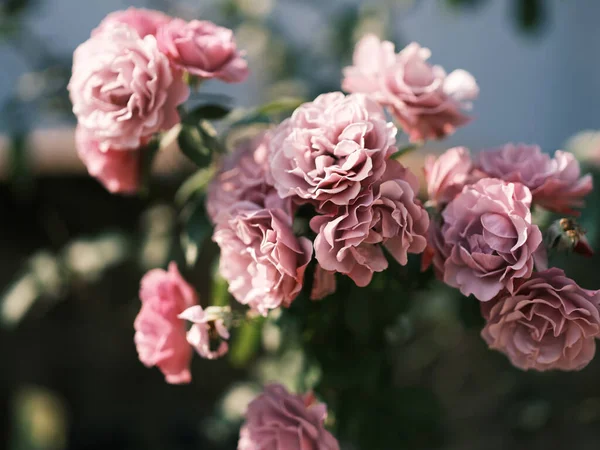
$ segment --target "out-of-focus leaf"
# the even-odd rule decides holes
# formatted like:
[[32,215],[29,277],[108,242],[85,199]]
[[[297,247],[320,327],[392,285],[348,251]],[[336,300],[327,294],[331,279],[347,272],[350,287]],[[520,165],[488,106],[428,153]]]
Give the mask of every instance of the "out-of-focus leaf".
[[13,425],[11,436],[11,442],[9,448],[13,450],[53,450],[66,448],[68,436],[68,419],[67,410],[64,400],[54,393],[41,387],[33,386],[25,386],[18,390],[12,400],[13,417],[11,421]]
[[305,99],[297,97],[283,97],[271,102],[267,103],[248,112],[242,117],[234,121],[231,125],[232,128],[235,127],[260,123],[271,123],[284,116],[290,114],[299,106],[305,102]]
[[226,280],[216,271],[213,276],[212,293],[212,305],[224,307],[229,305],[229,299],[230,297],[228,289],[228,284]]
[[542,0],[514,0],[515,4],[515,13],[518,24],[522,27],[523,30],[531,32],[539,29],[543,22],[544,16],[544,5]]
[[13,327],[19,324],[40,298],[58,299],[64,286],[65,279],[58,260],[53,254],[42,250],[31,257],[22,273],[7,289],[0,298],[0,323],[5,327]]
[[210,166],[199,170],[184,181],[175,194],[175,202],[180,208],[196,195],[202,194],[215,173],[215,166]]
[[11,138],[10,157],[11,155],[11,180],[16,190],[20,193],[26,192],[31,188],[33,180],[29,165],[27,138],[27,132],[16,132]]
[[415,144],[410,144],[406,146],[393,153],[390,158],[391,159],[397,159],[419,148],[419,146]]
[[182,152],[193,162],[199,167],[202,168],[209,166],[212,161],[212,153],[211,148],[207,146],[202,132],[201,132],[199,127],[187,125],[183,125],[178,136],[178,144]]
[[160,144],[158,140],[153,140],[141,151],[140,174],[141,185],[140,192],[143,193],[147,193],[150,180],[151,177],[152,165],[159,148],[159,144]]
[[191,111],[187,113],[183,119],[183,123],[189,125],[198,125],[200,121],[205,120],[217,120],[222,119],[229,114],[231,110],[229,107],[217,104],[205,104],[197,107]]
[[229,353],[229,357],[232,365],[236,367],[243,367],[252,359],[260,347],[262,326],[263,326],[264,320],[261,316],[254,319],[245,321],[233,337]]
[[206,214],[203,198],[198,201],[189,205],[182,211],[183,229],[181,236],[181,243],[187,264],[191,266],[195,263],[204,242],[207,237],[211,234],[212,226]]

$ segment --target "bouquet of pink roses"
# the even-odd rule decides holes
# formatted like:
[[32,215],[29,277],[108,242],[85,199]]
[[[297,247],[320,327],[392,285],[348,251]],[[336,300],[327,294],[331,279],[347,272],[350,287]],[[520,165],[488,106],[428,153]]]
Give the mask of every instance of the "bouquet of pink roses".
[[[553,158],[534,145],[509,144],[471,156],[466,148],[456,147],[425,161],[426,199],[420,196],[419,179],[401,158],[426,140],[443,138],[471,121],[466,113],[479,91],[474,78],[464,70],[449,72],[428,62],[430,50],[413,43],[396,53],[393,44],[368,34],[357,43],[352,66],[344,70],[341,92],[323,93],[311,102],[279,101],[244,112],[205,102],[194,103],[189,89],[198,90],[204,80],[215,78],[228,83],[243,82],[250,70],[230,30],[206,21],[183,21],[154,11],[133,9],[110,14],[75,52],[69,92],[78,121],[77,149],[89,172],[114,193],[138,193],[147,181],[152,161],[164,137],[176,133],[180,149],[199,169],[181,186],[178,203],[201,232],[189,233],[184,241],[187,263],[194,263],[209,229],[220,253],[213,291],[226,284],[229,293],[205,302],[181,275],[176,263],[146,273],[140,285],[141,308],[134,324],[136,346],[142,364],[159,367],[168,383],[191,383],[190,362],[194,352],[206,360],[224,357],[237,333],[243,336],[244,327],[268,322],[303,350],[304,363],[297,389],[309,391],[294,395],[278,383],[270,384],[248,406],[237,449],[339,449],[338,440],[358,443],[363,448],[386,448],[378,434],[385,426],[368,427],[364,412],[386,415],[398,391],[394,375],[396,343],[389,335],[405,309],[404,296],[436,284],[433,276],[479,302],[485,323],[481,335],[491,348],[506,354],[513,365],[524,370],[580,370],[595,356],[595,340],[600,334],[600,292],[582,289],[560,269],[548,266],[548,251],[567,250],[590,255],[591,249],[576,218],[551,215],[577,215],[593,185],[590,175],[583,176],[573,155],[557,150]],[[409,137],[402,147],[397,125]],[[358,401],[363,414],[351,414]]]

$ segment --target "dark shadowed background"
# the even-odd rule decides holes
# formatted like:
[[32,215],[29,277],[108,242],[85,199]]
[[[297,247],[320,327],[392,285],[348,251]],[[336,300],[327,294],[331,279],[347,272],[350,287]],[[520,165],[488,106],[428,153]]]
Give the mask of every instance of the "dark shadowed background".
[[[571,138],[584,130],[600,129],[600,45],[600,3],[595,0],[373,0],[369,1],[253,0],[118,1],[114,0],[0,0],[0,347],[0,442],[12,450],[111,449],[235,449],[240,414],[261,380],[292,378],[302,358],[292,352],[276,359],[254,354],[242,344],[228,359],[210,362],[195,358],[191,386],[168,386],[158,370],[144,368],[137,358],[132,338],[139,280],[145,271],[182,257],[178,242],[182,226],[170,199],[190,168],[176,159],[161,167],[147,195],[139,199],[113,196],[85,174],[74,153],[70,107],[66,91],[72,51],[108,12],[132,6],[157,8],[188,19],[202,17],[235,29],[239,47],[246,49],[253,74],[247,83],[235,86],[207,82],[206,91],[233,97],[237,105],[250,106],[285,95],[310,97],[340,88],[341,68],[349,62],[355,40],[369,30],[403,45],[415,40],[432,49],[432,61],[450,70],[463,67],[476,77],[482,91],[474,110],[475,121],[447,141],[430,147],[433,152],[461,143],[476,150],[510,141],[537,143],[549,152],[567,145],[593,170],[600,165],[600,138],[590,132]],[[382,408],[402,408],[407,417],[393,424],[406,439],[390,448],[463,450],[558,449],[596,450],[600,444],[600,359],[579,373],[523,373],[512,367],[502,355],[489,351],[479,336],[481,321],[475,304],[438,285],[407,312],[398,325],[398,360],[396,378],[407,387],[398,398],[389,398]],[[566,256],[555,261],[585,288],[599,288],[600,260]],[[196,265],[183,273],[206,296],[215,248],[204,247]],[[599,248],[600,192],[593,193],[582,219],[595,250]],[[261,341],[267,349],[278,345],[277,329],[266,327],[262,336],[246,335],[246,342]],[[356,310],[349,319],[358,330],[366,317]],[[419,155],[410,161],[418,172]]]

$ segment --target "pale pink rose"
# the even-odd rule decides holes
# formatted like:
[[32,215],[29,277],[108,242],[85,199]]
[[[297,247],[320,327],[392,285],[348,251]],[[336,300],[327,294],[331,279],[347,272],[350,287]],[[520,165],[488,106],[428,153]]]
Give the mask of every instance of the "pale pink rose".
[[518,183],[509,183],[497,179],[485,178],[472,185],[468,186],[442,211],[443,223],[441,230],[445,259],[443,268],[444,282],[459,289],[465,295],[473,294],[480,301],[489,301],[506,287],[511,292],[515,280],[530,277],[534,266],[534,254],[542,242],[542,234],[538,227],[532,223],[530,210],[531,200],[531,193],[527,187]]
[[437,205],[444,205],[453,199],[456,195],[460,193],[465,185],[472,183],[472,163],[469,151],[466,147],[456,147],[448,150],[441,155],[437,157],[430,155],[426,159],[424,168],[429,201]]
[[396,54],[394,44],[388,41],[382,41],[374,35],[370,34],[363,37],[358,43],[354,52],[353,65],[344,69],[343,89],[348,92],[368,94],[379,103],[388,107],[413,142],[433,138],[442,138],[454,132],[457,127],[465,125],[471,119],[460,110],[471,108],[469,101],[475,99],[479,92],[475,79],[465,70],[456,70],[448,75],[442,67],[436,65],[432,66],[427,62],[432,52],[413,42]]
[[320,300],[334,293],[336,290],[337,285],[334,271],[325,271],[318,263],[315,268],[312,288],[310,298],[312,300]]
[[268,149],[268,134],[261,133],[256,137],[242,141],[232,153],[224,158],[220,170],[211,181],[207,189],[206,204],[207,212],[213,223],[216,223],[218,216],[240,201],[248,201],[263,206],[266,196],[273,192],[273,187],[266,182],[266,174],[268,167],[267,153]]
[[206,79],[215,78],[231,83],[243,82],[249,74],[247,62],[237,47],[232,30],[217,25],[209,21],[202,21],[194,20],[189,22],[179,19],[175,19],[168,24],[160,28],[157,35],[158,45],[161,51],[167,55],[174,65],[198,77]]
[[99,34],[107,28],[119,24],[124,24],[129,26],[135,30],[142,38],[148,35],[156,35],[159,28],[164,25],[168,24],[173,18],[159,11],[140,8],[131,7],[126,10],[115,11],[107,15],[102,21],[97,28],[92,31],[92,36]]
[[209,307],[205,310],[199,305],[194,305],[182,312],[178,317],[194,323],[187,334],[187,341],[197,352],[202,357],[208,359],[214,359],[219,358],[226,354],[228,350],[228,346],[227,341],[230,335],[225,323],[226,316],[229,312],[225,308],[215,307]]
[[270,384],[265,387],[264,393],[255,398],[248,406],[246,414],[246,420],[241,429],[238,450],[339,450],[339,445],[334,436],[325,429],[324,422],[327,416],[327,406],[317,402],[313,394],[299,395],[290,394],[283,386],[276,384]]
[[281,306],[288,307],[301,291],[306,268],[312,256],[312,244],[307,238],[294,236],[292,225],[292,217],[284,201],[274,194],[265,199],[265,207],[249,202],[240,202],[230,208],[226,214],[220,217],[214,232],[213,239],[221,249],[219,272],[229,283],[229,291],[240,303],[248,305],[253,309],[264,315],[270,310]]
[[189,90],[180,73],[173,72],[166,56],[159,51],[154,37],[149,35],[142,39],[133,29],[125,25],[110,25],[79,46],[74,53],[72,76],[68,87],[74,111],[80,124],[99,145],[101,151],[130,149],[137,149],[145,145],[156,132],[169,129],[180,121],[177,106],[188,98]]
[[581,288],[560,269],[554,268],[536,273],[530,279],[517,281],[513,294],[503,293],[492,301],[482,305],[482,312],[487,321],[481,335],[491,347],[506,354],[513,365],[523,370],[534,369],[539,371],[552,370],[580,370],[588,364],[595,354],[595,339],[600,335],[600,315],[598,309],[600,302],[600,291],[591,291]]
[[478,168],[490,176],[513,182],[520,182],[531,190],[534,202],[547,209],[561,214],[579,214],[572,208],[578,208],[584,205],[584,197],[592,191],[593,187],[592,178],[589,174],[581,177],[581,173],[579,163],[571,153],[557,150],[552,158],[547,154],[542,152],[539,146],[519,144],[507,144],[501,147],[479,153]]
[[383,111],[379,106],[362,95],[348,95],[337,92],[320,95],[312,102],[303,104],[273,132],[269,147],[270,180],[281,197],[291,197],[300,202],[310,202],[322,211],[329,205],[347,205],[357,197],[363,189],[374,183],[384,172],[387,159],[394,151],[396,128],[385,120]]
[[77,127],[76,134],[76,147],[79,156],[85,165],[90,175],[98,179],[106,188],[109,192],[128,194],[136,192],[139,188],[140,180],[140,171],[141,163],[139,150],[114,150],[100,151],[97,142],[90,138],[89,134],[81,127]]
[[310,223],[312,229],[317,235],[314,242],[315,256],[324,270],[340,272],[352,278],[358,286],[365,286],[370,283],[373,273],[385,270],[388,264],[380,244],[384,246],[401,265],[407,265],[409,253],[418,254],[423,252],[427,245],[427,232],[429,224],[429,216],[416,197],[418,186],[418,179],[397,161],[389,160],[380,180],[370,189],[364,191],[353,203],[339,208],[332,214],[315,216]]
[[186,329],[185,322],[178,318],[179,314],[197,303],[197,297],[195,291],[181,276],[175,263],[171,262],[167,271],[156,269],[150,271],[141,279],[140,296],[142,307],[133,325],[136,331],[134,338],[140,361],[148,367],[157,366],[163,373],[167,382],[173,384],[188,383],[192,380],[189,368],[192,355],[192,350],[186,339]]

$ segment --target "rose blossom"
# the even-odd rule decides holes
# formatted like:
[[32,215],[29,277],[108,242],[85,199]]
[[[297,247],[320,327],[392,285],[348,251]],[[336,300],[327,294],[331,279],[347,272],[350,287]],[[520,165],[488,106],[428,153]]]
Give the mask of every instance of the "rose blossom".
[[[226,354],[228,350],[228,345],[226,341],[229,339],[229,332],[225,324],[225,320],[230,313],[230,308],[213,307],[209,307],[204,310],[200,305],[194,305],[182,312],[178,317],[191,322],[194,324],[188,332],[187,337],[188,343],[193,346],[201,357],[208,359],[214,359],[219,358]],[[212,350],[212,343],[217,347]]]
[[481,301],[489,301],[505,287],[512,291],[514,280],[531,276],[534,264],[534,254],[542,241],[541,230],[531,222],[531,193],[527,187],[518,183],[510,183],[495,179],[485,178],[466,188],[442,212],[443,222],[441,233],[445,254],[449,256],[444,261],[444,282],[461,290],[464,295],[472,294]]
[[213,239],[221,248],[220,265],[220,273],[229,283],[229,290],[240,303],[248,305],[263,315],[267,314],[268,310],[283,306],[288,307],[301,291],[305,271],[312,255],[312,244],[307,238],[295,236],[292,229],[292,220],[287,203],[274,194],[265,199],[265,207],[246,201],[237,203],[220,218],[214,232]]
[[312,394],[300,395],[291,394],[282,386],[278,384],[270,384],[265,387],[264,393],[255,398],[248,406],[246,414],[246,421],[240,431],[240,439],[238,445],[238,450],[290,450],[294,449],[327,450],[339,450],[339,445],[336,439],[324,428],[324,422],[327,416],[327,406],[317,402]]
[[332,294],[336,291],[337,284],[336,283],[335,272],[324,270],[321,266],[317,264],[314,273],[313,285],[311,291],[310,300],[320,300]]
[[360,94],[346,96],[338,92],[321,95],[312,102],[303,104],[274,131],[269,147],[270,180],[281,197],[291,197],[314,204],[318,209],[323,210],[329,205],[347,205],[358,196],[362,189],[369,186],[384,173],[387,158],[394,152],[396,128],[385,120],[383,110],[375,103]]
[[538,203],[545,208],[555,212],[567,214],[578,214],[573,208],[584,206],[583,198],[593,190],[592,179],[590,175],[581,177],[580,167],[578,162],[571,153],[557,150],[553,158],[542,152],[539,146],[519,144],[507,144],[502,147],[480,152],[478,164],[480,170],[492,177],[500,178],[507,181],[519,182],[525,185],[531,190],[534,202]]
[[108,150],[104,152],[100,151],[97,142],[91,139],[86,131],[81,127],[77,127],[76,134],[76,147],[80,158],[85,165],[90,175],[96,178],[105,186],[107,190],[113,193],[133,193],[138,190],[140,181],[140,152],[137,150]]
[[433,138],[442,138],[454,132],[457,127],[465,125],[470,119],[460,111],[471,107],[469,101],[477,97],[479,90],[475,80],[469,73],[463,70],[456,70],[447,75],[442,67],[430,65],[427,61],[431,54],[429,50],[413,42],[396,54],[393,43],[381,40],[374,35],[370,34],[363,37],[356,46],[353,59],[353,66],[344,69],[343,89],[348,92],[368,94],[379,103],[388,107],[413,142]]
[[266,183],[266,173],[268,166],[267,155],[268,135],[261,133],[256,137],[242,141],[233,152],[224,159],[221,169],[212,180],[207,189],[206,206],[207,212],[213,223],[216,223],[218,215],[225,212],[236,203],[240,201],[249,201],[262,206],[267,195],[273,191],[273,187]]
[[524,370],[533,369],[541,371],[554,369],[563,370],[579,370],[586,366],[595,354],[595,339],[600,333],[600,315],[598,309],[600,302],[600,291],[591,291],[581,288],[560,269],[553,268],[542,272],[535,273],[530,279],[517,281],[513,295],[504,292],[492,301],[482,305],[482,311],[487,323],[481,335],[491,347],[506,354],[513,365]]
[[124,24],[133,28],[139,35],[142,38],[148,35],[155,36],[159,28],[173,20],[170,16],[158,11],[131,7],[126,10],[116,11],[109,14],[104,18],[97,28],[92,31],[92,36],[96,35],[108,28],[117,24]]
[[429,155],[426,160],[424,169],[427,186],[429,201],[439,205],[445,204],[452,200],[456,195],[462,191],[464,185],[471,182],[472,163],[468,149],[464,147],[456,147],[448,150],[436,158],[435,156]]
[[146,144],[155,132],[171,128],[180,121],[177,106],[187,99],[189,91],[180,74],[172,72],[168,59],[158,49],[155,38],[149,35],[142,39],[133,29],[125,25],[110,25],[75,49],[72,76],[68,87],[73,105],[73,111],[81,125],[98,144],[100,151],[130,149],[138,149]]
[[401,265],[407,264],[409,253],[419,254],[425,250],[427,243],[426,237],[429,224],[429,216],[416,197],[415,193],[418,189],[418,180],[410,171],[402,166],[398,161],[390,160],[381,179],[372,189],[366,190],[351,204],[340,208],[333,214],[315,216],[310,223],[312,230],[318,234],[314,242],[315,256],[324,270],[341,272],[352,278],[358,286],[365,286],[370,283],[373,273],[385,270],[388,264],[381,248],[378,244],[382,244]]
[[178,318],[179,314],[197,303],[197,297],[195,291],[181,276],[175,263],[171,262],[167,271],[156,269],[150,271],[141,279],[140,296],[142,307],[133,325],[136,331],[134,339],[140,360],[146,367],[157,366],[162,371],[168,383],[178,384],[191,382],[191,376],[189,366],[192,354],[191,348],[186,339],[186,331],[185,322]]
[[248,66],[237,47],[232,30],[217,25],[209,21],[202,21],[194,20],[189,23],[180,19],[174,19],[168,24],[160,28],[157,35],[158,45],[161,51],[167,55],[174,65],[196,76],[205,79],[216,78],[226,82],[235,83],[244,81],[248,75]]

